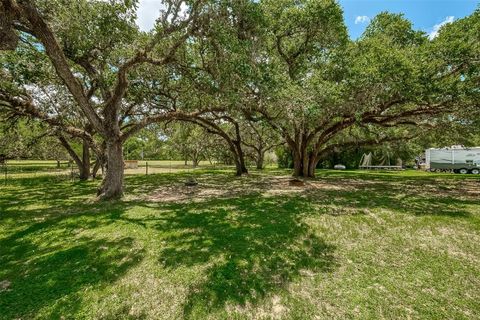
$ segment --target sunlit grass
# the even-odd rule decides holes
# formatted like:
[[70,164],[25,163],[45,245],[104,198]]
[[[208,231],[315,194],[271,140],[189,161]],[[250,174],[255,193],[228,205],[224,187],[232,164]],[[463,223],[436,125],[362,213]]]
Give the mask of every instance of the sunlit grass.
[[[76,182],[45,176],[10,179],[0,185],[0,319],[56,319],[180,319],[229,319],[274,318],[290,319],[399,318],[425,318],[470,319],[477,317],[480,307],[480,183],[479,177],[413,172],[319,171],[316,179],[307,181],[306,187],[288,187],[288,171],[278,169],[260,173],[254,169],[248,177],[235,178],[230,170],[201,169],[172,173],[128,176],[126,180],[126,199],[119,202],[100,203],[93,200],[98,181]],[[189,175],[195,175],[200,185],[195,188],[187,188],[182,184]]]

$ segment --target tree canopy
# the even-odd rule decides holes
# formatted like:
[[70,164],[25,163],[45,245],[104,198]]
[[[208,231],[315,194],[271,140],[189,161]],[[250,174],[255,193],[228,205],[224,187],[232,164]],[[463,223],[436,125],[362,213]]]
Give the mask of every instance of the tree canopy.
[[[166,0],[152,31],[142,33],[135,24],[137,1],[101,0],[57,1],[1,0],[0,65],[0,111],[4,120],[15,121],[27,118],[39,122],[60,141],[79,166],[85,166],[86,178],[91,170],[86,164],[91,152],[107,168],[98,196],[107,199],[121,196],[123,188],[123,146],[128,140],[157,125],[175,123],[170,131],[173,144],[185,149],[197,161],[214,146],[205,137],[212,135],[227,147],[239,175],[248,172],[244,159],[251,154],[260,169],[266,151],[285,144],[292,156],[295,176],[313,177],[318,164],[332,153],[354,147],[408,140],[445,125],[474,129],[479,120],[480,10],[443,27],[436,38],[430,40],[424,32],[415,30],[403,15],[382,12],[373,19],[359,39],[349,39],[342,10],[335,0],[188,0]],[[83,143],[83,154],[73,153],[72,144]]]

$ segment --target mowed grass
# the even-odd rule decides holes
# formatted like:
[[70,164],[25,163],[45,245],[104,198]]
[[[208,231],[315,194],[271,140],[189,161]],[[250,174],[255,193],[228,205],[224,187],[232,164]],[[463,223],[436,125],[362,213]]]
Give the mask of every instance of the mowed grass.
[[[316,179],[307,181],[305,188],[288,186],[288,171],[270,170],[265,173],[254,172],[245,177],[235,178],[229,170],[197,170],[190,172],[127,176],[126,181],[126,198],[120,202],[95,203],[94,194],[98,181],[81,183],[44,176],[10,179],[0,188],[0,319],[326,319],[358,318],[363,319],[480,319],[480,181],[478,177],[414,172],[319,171]],[[182,183],[192,174],[199,180],[199,187],[185,188]]]
[[[51,160],[8,160],[6,166],[0,164],[0,181],[6,177],[9,179],[22,178],[47,174],[55,175],[59,178],[68,179],[78,175],[78,170],[73,162],[63,161],[60,162],[60,167],[58,167],[57,161]],[[183,171],[191,171],[201,169],[220,169],[233,167],[206,161],[201,161],[198,166],[194,168],[191,161],[188,161],[186,165],[184,161],[174,160],[138,160],[138,168],[134,169],[129,168],[124,171],[126,175],[154,174],[163,173],[175,173]],[[101,175],[101,170],[99,170],[98,175]]]
[[2,179],[5,179],[5,176],[10,177],[30,176],[34,176],[48,173],[51,174],[59,174],[67,172],[70,170],[68,161],[63,161],[59,162],[50,160],[9,160],[4,163],[0,164],[0,174]]

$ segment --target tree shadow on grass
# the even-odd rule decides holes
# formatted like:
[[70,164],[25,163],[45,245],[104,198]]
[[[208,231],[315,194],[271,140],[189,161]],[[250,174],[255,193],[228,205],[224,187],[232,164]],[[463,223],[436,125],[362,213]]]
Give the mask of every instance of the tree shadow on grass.
[[266,296],[277,293],[286,287],[289,283],[302,275],[330,271],[334,268],[333,252],[335,248],[312,233],[302,219],[309,211],[309,205],[300,197],[291,196],[273,197],[264,197],[259,194],[251,194],[240,198],[216,199],[200,203],[174,204],[136,203],[144,206],[161,209],[162,213],[146,220],[117,216],[112,219],[122,219],[148,227],[152,227],[167,235],[164,240],[165,246],[161,248],[159,262],[166,268],[176,269],[183,267],[191,268],[197,266],[206,267],[206,277],[196,279],[196,283],[191,288],[184,307],[184,318],[200,318],[216,310],[224,308],[226,304],[241,305],[248,303],[254,304]]
[[[184,305],[184,318],[202,318],[229,305],[259,304],[263,298],[282,293],[289,283],[304,275],[329,272],[335,268],[333,254],[335,248],[310,231],[303,218],[310,215],[329,214],[331,206],[343,208],[368,209],[383,208],[398,212],[420,215],[430,214],[451,217],[469,217],[468,207],[475,201],[416,194],[408,190],[406,181],[393,187],[382,178],[375,179],[376,183],[351,186],[351,190],[310,190],[298,195],[265,196],[256,192],[248,183],[256,177],[238,178],[234,182],[245,187],[245,191],[228,198],[211,198],[199,203],[157,203],[137,201],[127,201],[112,203],[83,203],[94,191],[94,184],[61,184],[50,186],[39,180],[18,190],[8,193],[8,200],[0,199],[0,209],[7,208],[6,216],[14,228],[8,236],[0,237],[0,282],[4,279],[11,281],[11,288],[0,293],[0,318],[30,317],[45,307],[55,304],[50,314],[53,318],[75,313],[82,303],[82,289],[114,281],[143,258],[144,252],[132,248],[132,238],[105,239],[71,236],[79,228],[91,229],[117,221],[132,223],[156,230],[163,241],[158,253],[160,265],[173,271],[199,267],[204,276],[195,276]],[[134,196],[171,183],[181,183],[188,174],[163,175],[131,177],[127,179],[128,192]],[[230,182],[229,175],[216,173],[209,178],[217,185]],[[131,209],[139,206],[151,208],[148,215]],[[45,201],[45,206],[35,209],[34,204]],[[14,224],[16,218],[23,222],[20,226]],[[64,237],[62,242],[50,237]],[[20,202],[10,207],[8,203]],[[25,205],[33,205],[27,211]]]
[[370,171],[366,170],[352,170],[342,171],[336,170],[322,169],[317,171],[317,178],[328,179],[348,179],[355,178],[364,180],[387,181],[393,182],[398,181],[404,183],[413,183],[417,181],[435,181],[439,180],[456,181],[462,181],[467,180],[480,181],[479,177],[474,175],[463,175],[448,173],[433,173],[421,171],[408,170],[406,171],[398,171],[374,170]]
[[76,208],[80,209],[87,208],[90,204],[85,200],[94,199],[96,187],[96,182],[89,181],[85,182],[57,181],[54,177],[44,176],[43,177],[25,178],[21,178],[10,181],[8,185],[3,187],[6,189],[0,189],[0,222],[7,220],[14,220],[15,225],[25,222],[29,222],[34,217],[40,215],[44,218],[56,215],[63,212],[67,209]]
[[[0,280],[9,281],[9,286],[0,292],[0,319],[27,318],[34,318],[42,308],[56,304],[48,318],[72,317],[81,306],[83,288],[109,283],[119,278],[128,270],[142,260],[144,254],[143,249],[134,248],[134,240],[128,237],[110,240],[86,237],[73,237],[60,226],[55,225],[63,218],[59,217],[54,221],[35,224],[0,241]],[[55,229],[51,237],[44,239],[40,238],[40,232],[51,232]]]
[[247,188],[252,183],[258,183],[258,179],[262,176],[258,174],[251,174],[247,176],[236,177],[231,173],[220,170],[198,170],[192,172],[162,173],[144,175],[128,176],[125,181],[126,189],[126,193],[137,196],[148,195],[159,188],[164,189],[173,186],[183,186],[188,178],[194,177],[198,181],[200,185],[207,185],[221,186],[227,183],[231,188],[231,186]]
[[[375,209],[385,209],[397,212],[419,216],[441,216],[453,218],[470,218],[472,215],[467,206],[478,205],[478,201],[471,199],[461,199],[450,196],[445,196],[440,193],[433,195],[425,195],[409,192],[399,188],[390,188],[385,184],[379,184],[377,185],[367,185],[362,188],[357,190],[342,191],[334,190],[336,191],[326,190],[322,191],[322,197],[315,197],[319,193],[315,191],[307,193],[310,203],[322,206],[324,213],[329,214],[329,208],[343,208],[343,211],[350,212],[354,209],[359,212]],[[400,198],[398,192],[402,192],[403,194]]]

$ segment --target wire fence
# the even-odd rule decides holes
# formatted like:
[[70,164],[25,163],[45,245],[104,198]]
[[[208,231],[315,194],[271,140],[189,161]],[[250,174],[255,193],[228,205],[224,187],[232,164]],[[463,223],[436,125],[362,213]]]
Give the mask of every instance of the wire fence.
[[132,162],[131,166],[130,168],[127,160],[125,174],[144,174],[146,175],[160,173],[173,173],[181,171],[190,171],[202,169],[218,169],[227,167],[229,166],[220,164],[213,162],[209,162],[205,161],[195,164],[195,165],[191,162],[185,163],[184,161],[172,160],[156,161],[140,161]]
[[[59,181],[77,181],[79,177],[79,169],[73,161],[25,160],[8,160],[0,163],[0,170],[1,178],[5,184],[9,181],[12,182],[19,179],[45,176],[49,176]],[[182,172],[192,172],[196,170],[215,169],[232,169],[232,167],[224,164],[220,164],[216,162],[202,161],[194,166],[191,161],[188,162],[176,160],[161,160],[137,161],[125,160],[125,175],[145,175]],[[100,169],[96,177],[101,179],[102,173]]]
[[[37,177],[50,177],[55,181],[63,182],[70,181],[75,182],[79,180],[79,169],[73,161],[31,160],[9,160],[0,163],[0,178],[4,183],[18,181],[21,179]],[[176,173],[193,173],[199,170],[222,170],[234,172],[235,166],[218,162],[202,161],[194,165],[191,161],[186,162],[182,160],[125,160],[125,175],[144,175]],[[102,178],[102,170],[98,171],[96,179]],[[248,166],[250,170],[255,170],[253,166]]]
[[78,176],[78,169],[72,161],[47,161],[17,160],[11,160],[9,161],[4,161],[0,163],[0,172],[5,184],[10,180],[14,180],[22,178],[28,178],[40,176],[50,176],[62,181],[67,180],[75,180]]

